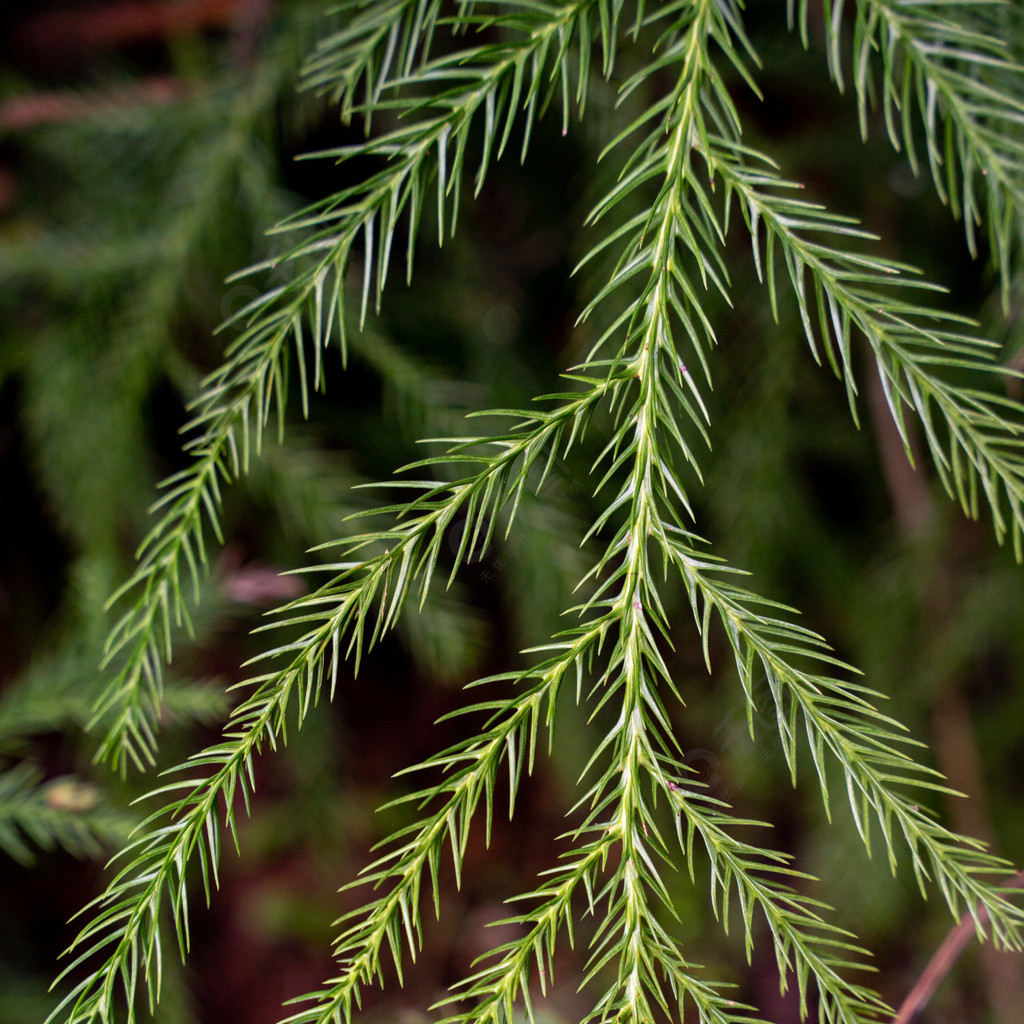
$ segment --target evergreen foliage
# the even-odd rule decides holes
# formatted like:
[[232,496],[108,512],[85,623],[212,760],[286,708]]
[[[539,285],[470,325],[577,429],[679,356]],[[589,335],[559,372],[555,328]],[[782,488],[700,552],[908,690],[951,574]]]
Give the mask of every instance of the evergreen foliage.
[[[211,687],[166,675],[182,636],[203,627],[214,548],[224,542],[227,485],[282,499],[281,515],[316,549],[303,573],[311,588],[273,613],[219,740],[186,757],[146,794],[149,814],[119,852],[108,888],[89,905],[60,979],[65,990],[49,1024],[136,1022],[158,1006],[167,963],[190,952],[191,900],[215,900],[225,834],[235,845],[256,786],[256,759],[283,748],[397,628],[426,664],[461,680],[482,663],[465,568],[550,518],[548,548],[574,574],[560,632],[534,636],[516,663],[471,682],[472,698],[452,716],[460,739],[407,769],[411,785],[389,805],[398,824],[353,887],[359,899],[335,927],[336,975],[283,1013],[287,1024],[349,1024],[371,986],[398,978],[424,947],[424,915],[462,870],[472,830],[490,836],[498,813],[514,816],[525,782],[579,707],[587,750],[558,854],[530,892],[508,892],[510,940],[496,943],[436,1007],[447,1024],[536,1020],[533,1002],[553,985],[560,949],[581,950],[587,1021],[687,1019],[728,1024],[761,1019],[680,942],[677,868],[701,886],[722,929],[773,948],[782,988],[796,987],[802,1014],[835,1024],[887,1019],[886,999],[864,981],[867,953],[815,893],[815,879],[695,774],[677,724],[681,705],[696,701],[675,654],[696,636],[707,671],[735,684],[751,739],[780,750],[791,783],[816,787],[828,818],[847,804],[863,846],[977,923],[979,935],[1011,950],[1024,947],[1024,910],[1000,881],[1013,868],[928,806],[952,791],[899,721],[878,709],[883,696],[789,608],[755,586],[715,539],[714,507],[703,491],[729,438],[712,384],[729,373],[728,311],[755,276],[768,309],[763,335],[803,334],[814,361],[831,369],[857,423],[874,373],[909,460],[929,463],[946,493],[1020,559],[1024,543],[1024,407],[1011,391],[997,345],[912,266],[882,254],[879,240],[850,218],[804,196],[747,124],[759,91],[760,56],[750,21],[785,20],[805,48],[820,47],[836,87],[853,91],[862,134],[882,127],[963,225],[971,252],[988,250],[1006,301],[1015,296],[1024,210],[1020,10],[998,2],[869,0],[742,6],[733,0],[347,0],[333,13],[285,2],[248,86],[209,110],[195,150],[206,195],[154,219],[161,257],[133,271],[142,321],[126,299],[108,348],[118,363],[109,390],[128,436],[169,342],[154,336],[153,293],[174,308],[228,199],[252,236],[266,212],[279,213],[272,254],[230,279],[258,292],[224,322],[224,359],[197,387],[181,466],[166,479],[132,576],[115,592],[104,683],[89,718],[100,758],[122,773],[156,764],[169,709],[204,720],[220,707]],[[444,252],[500,160],[531,161],[546,118],[601,152],[574,277],[581,291],[572,365],[528,407],[480,408],[471,386],[443,385],[428,361],[386,335],[386,309],[434,236]],[[386,483],[330,460],[288,422],[296,395],[304,417],[351,357],[383,378],[427,451]],[[337,190],[293,213],[261,157],[258,131],[293,76],[352,123],[348,141],[310,156],[336,165]],[[20,766],[0,775],[0,845],[14,857],[57,842],[78,853],[123,828],[121,817],[61,818],[38,776]],[[140,452],[98,478],[51,461],[41,471],[73,498],[67,523],[86,561],[117,545],[97,508],[103,493],[138,486]],[[44,399],[43,366],[24,353],[37,432],[73,430],[67,411]],[[588,520],[544,500],[564,470],[584,475]],[[34,691],[24,683],[0,712],[0,737],[32,734],[13,706]],[[110,251],[108,283],[139,260],[133,251]],[[538,574],[549,553],[523,559]],[[81,720],[77,702],[59,713]]]

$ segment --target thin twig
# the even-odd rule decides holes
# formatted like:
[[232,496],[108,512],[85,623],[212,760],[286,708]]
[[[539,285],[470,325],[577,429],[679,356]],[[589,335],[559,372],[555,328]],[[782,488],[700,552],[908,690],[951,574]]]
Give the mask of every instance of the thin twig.
[[[975,919],[970,915],[965,915],[947,934],[902,1004],[891,1024],[909,1024],[928,1003],[938,986],[951,969],[976,930]],[[1024,888],[1024,872],[1017,872],[1001,884],[1005,888]],[[986,908],[980,908],[977,915],[977,923],[982,926],[988,919]]]
[[231,18],[231,42],[230,46],[232,59],[237,67],[242,68],[250,66],[256,58],[261,41],[273,12],[275,0],[241,0]]
[[48,54],[87,51],[99,47],[122,46],[155,39],[166,39],[196,31],[228,25],[241,5],[240,0],[111,0],[81,9],[55,9],[32,15],[15,30],[15,44],[34,53]]
[[[967,800],[951,801],[950,811],[955,829],[993,845],[993,831],[987,816],[977,748],[961,680],[948,678],[933,708],[933,730],[939,766],[954,789],[967,795]],[[938,522],[939,517],[926,477],[909,462],[902,439],[887,405],[878,375],[870,375],[869,404],[884,472],[899,530],[908,543]],[[931,631],[953,621],[958,595],[954,581],[960,576],[948,550],[933,563],[930,571],[923,580],[920,595],[920,615]],[[1019,1020],[1020,976],[991,945],[982,947],[980,962],[987,998],[996,1021],[1005,1022]],[[905,1024],[923,1007],[944,975],[950,970],[970,937],[972,918],[951,930],[919,982],[922,1002],[912,1003],[916,985],[893,1024]],[[911,425],[909,435],[917,466],[923,464],[917,450],[917,434]],[[935,979],[926,985],[932,971]]]
[[143,105],[163,105],[180,101],[187,93],[182,79],[172,76],[160,75],[147,77],[129,84],[115,86],[103,91],[90,91],[76,90],[35,92],[10,98],[0,103],[0,129],[10,132],[29,130],[41,124],[64,123],[97,117]]

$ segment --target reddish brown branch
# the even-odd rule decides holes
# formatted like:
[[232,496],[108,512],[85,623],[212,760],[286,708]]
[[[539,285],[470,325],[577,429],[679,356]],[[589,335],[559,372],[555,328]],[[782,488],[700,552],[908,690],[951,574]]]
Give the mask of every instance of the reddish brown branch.
[[0,128],[10,131],[26,130],[40,124],[69,122],[91,117],[110,111],[138,106],[170,103],[179,100],[185,92],[182,81],[172,76],[151,76],[136,82],[101,91],[57,91],[37,92],[12,98],[0,103]]
[[[940,769],[954,789],[967,795],[969,800],[952,800],[949,810],[956,830],[994,845],[994,835],[985,808],[985,797],[979,756],[971,722],[970,708],[962,692],[962,681],[952,677],[937,680],[933,709],[934,741]],[[885,476],[899,529],[908,541],[937,523],[938,515],[925,475],[911,466],[876,373],[871,375],[870,407]],[[954,552],[971,537],[962,524],[958,531],[960,544],[948,545],[921,579],[920,613],[929,630],[942,630],[953,620],[960,595],[958,561],[965,556]],[[979,960],[987,997],[997,1021],[1018,1021],[1022,987],[1019,965],[1010,962],[992,946],[984,946]],[[907,1024],[925,1003],[959,956],[970,937],[974,922],[969,918],[951,931],[903,1006],[893,1024]],[[922,465],[913,429],[909,434],[917,465]]]
[[98,46],[112,46],[149,41],[209,28],[227,26],[242,4],[241,0],[167,0],[161,3],[150,0],[115,0],[78,9],[46,11],[27,20],[17,32],[16,39],[17,45],[41,52],[68,50],[88,50]]
[[[891,1024],[910,1024],[918,1013],[925,1007],[941,982],[949,972],[976,931],[975,921],[970,915],[966,915],[947,934],[927,965],[901,1006]],[[1005,888],[1024,888],[1024,872],[1018,872],[1002,883]],[[988,921],[988,912],[980,907],[978,914],[978,924],[983,925]]]

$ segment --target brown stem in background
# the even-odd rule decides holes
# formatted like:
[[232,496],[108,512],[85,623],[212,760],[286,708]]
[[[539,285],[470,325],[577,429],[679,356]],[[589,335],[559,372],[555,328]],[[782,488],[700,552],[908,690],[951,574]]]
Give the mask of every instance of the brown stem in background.
[[71,122],[137,106],[165,104],[178,101],[185,93],[182,81],[172,76],[150,76],[139,81],[104,90],[36,92],[12,98],[0,103],[0,128],[9,131],[23,131],[41,124]]
[[[914,1018],[927,1004],[940,983],[953,966],[977,929],[974,920],[968,913],[948,933],[907,996],[891,1024],[911,1024]],[[1024,872],[1018,872],[1002,883],[1005,888],[1024,888]],[[979,909],[977,922],[982,925],[988,920],[988,914],[984,907]]]
[[166,0],[160,3],[153,0],[113,0],[76,9],[48,10],[27,19],[15,33],[15,46],[38,52],[82,51],[102,46],[115,46],[171,37],[204,29],[228,26],[243,5],[241,0]]
[[251,64],[257,53],[259,45],[273,11],[275,0],[239,0],[231,21],[231,57],[236,66],[245,67]]
[[[175,103],[185,95],[184,83],[174,76],[149,76],[135,82],[100,91],[41,91],[14,97],[0,103],[0,131],[13,132],[29,130],[41,124],[66,123],[96,117],[143,105],[148,106]],[[13,202],[18,190],[18,183],[15,176],[7,167],[0,165],[0,214]]]
[[1008,372],[1004,377],[1007,393],[1012,398],[1019,400],[1024,392],[1021,375],[1024,374],[1024,348],[1020,348],[1005,365]]
[[869,405],[884,476],[901,533],[908,537],[914,535],[935,518],[927,479],[917,467],[922,466],[922,456],[908,417],[906,421],[914,465],[910,464],[903,440],[893,419],[878,374],[873,366],[870,372]]
[[[932,711],[934,743],[940,769],[953,788],[966,795],[967,800],[955,799],[949,805],[955,829],[992,845],[993,831],[986,812],[980,760],[971,725],[970,708],[959,687],[951,682],[937,694]],[[877,373],[871,372],[869,406],[885,477],[900,531],[909,539],[937,519],[933,501],[925,475],[909,463],[902,439],[886,401]],[[1024,992],[1018,963],[990,944],[983,944],[979,954],[987,997],[997,1020],[1006,1024],[1019,1020],[1019,1010]],[[929,998],[961,953],[974,930],[974,921],[969,915],[951,930],[902,1006],[893,1024],[907,1024]],[[956,601],[953,567],[945,560],[934,564],[930,577],[924,581],[920,611],[930,631],[940,630],[954,617]],[[1006,885],[1024,886],[1024,874],[1018,874]],[[911,445],[917,467],[922,464],[911,433]]]
[[[69,52],[79,53],[105,47],[137,43],[228,26],[230,34],[230,51],[234,64],[242,69],[252,63],[277,0],[119,0],[97,3],[80,10],[52,10],[28,17],[15,31],[16,46],[58,59]],[[185,83],[173,75],[149,75],[137,81],[100,90],[37,91],[0,102],[0,130],[24,131],[42,124],[71,122],[133,107],[167,104],[180,100],[186,93]],[[0,212],[9,205],[18,189],[12,172],[0,166]]]

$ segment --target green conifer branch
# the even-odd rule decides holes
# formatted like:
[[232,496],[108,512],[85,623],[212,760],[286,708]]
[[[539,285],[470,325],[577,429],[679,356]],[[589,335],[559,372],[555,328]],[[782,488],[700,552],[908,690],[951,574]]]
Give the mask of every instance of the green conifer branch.
[[[809,343],[817,356],[814,321],[827,341],[830,362],[852,396],[855,390],[850,357],[851,326],[856,325],[888,359],[882,367],[898,366],[911,385],[902,389],[927,426],[931,423],[929,401],[934,401],[950,426],[949,455],[933,430],[927,431],[934,458],[948,488],[976,514],[966,496],[976,494],[974,472],[993,506],[997,535],[1005,530],[998,488],[1002,487],[1013,516],[1011,526],[1016,547],[1020,537],[1020,466],[1016,428],[1002,410],[1017,412],[1015,404],[949,385],[931,371],[931,365],[961,366],[991,372],[987,343],[961,333],[935,329],[920,320],[961,322],[891,298],[892,278],[905,268],[890,262],[862,256],[804,237],[809,231],[856,238],[864,234],[812,204],[771,195],[763,187],[773,175],[736,169],[748,152],[735,142],[695,128],[687,140],[702,151],[713,179],[719,175],[740,197],[761,272],[758,225],[763,220],[769,235],[763,269],[775,308],[774,243],[778,240],[796,293]],[[707,640],[707,616],[713,606],[721,616],[734,650],[744,687],[753,708],[753,662],[760,658],[776,704],[779,730],[791,771],[796,768],[796,737],[792,717],[798,706],[802,712],[827,806],[828,790],[821,755],[826,744],[846,768],[852,808],[866,841],[865,812],[870,806],[877,813],[892,857],[891,817],[895,817],[909,844],[915,870],[922,881],[933,871],[954,913],[958,913],[960,897],[972,908],[988,887],[975,876],[1005,869],[1003,863],[956,839],[915,804],[891,791],[891,784],[910,781],[904,772],[909,760],[891,746],[903,740],[855,689],[826,677],[813,679],[779,658],[778,642],[797,643],[803,655],[820,660],[823,641],[803,630],[753,614],[772,639],[745,632],[750,594],[736,603],[740,590],[719,591],[712,579],[692,577],[698,560],[688,541],[663,532],[658,537],[682,573]],[[1020,911],[1001,896],[993,895],[999,941],[1019,946]],[[674,268],[670,252],[652,249],[652,268]],[[809,271],[818,310],[811,310],[803,280]],[[653,206],[651,217],[682,205],[675,201]],[[634,509],[630,520],[642,533],[648,520]],[[665,176],[669,189],[678,179],[671,172]],[[718,227],[704,241],[724,234]],[[668,305],[654,297],[652,307]],[[958,457],[957,446],[967,454],[967,460]],[[698,594],[705,603],[698,614]]]
[[895,721],[874,709],[881,696],[866,688],[801,666],[817,663],[828,667],[849,668],[828,655],[826,643],[816,634],[776,616],[756,611],[757,606],[780,607],[719,578],[730,569],[697,553],[686,538],[673,542],[672,560],[685,580],[695,617],[707,642],[709,619],[715,613],[726,632],[747,699],[751,726],[757,706],[758,673],[762,673],[776,711],[778,731],[789,767],[795,778],[801,725],[806,734],[827,811],[830,803],[826,750],[832,754],[843,773],[843,781],[860,835],[870,851],[870,814],[875,814],[893,870],[898,860],[897,839],[902,835],[922,892],[929,880],[940,888],[954,916],[966,908],[974,914],[980,903],[990,911],[994,938],[1009,948],[1020,948],[1024,938],[1024,911],[991,886],[993,876],[1008,871],[1006,862],[985,852],[983,843],[954,834],[902,790],[906,787],[934,792],[948,792],[938,774],[909,757],[900,748],[912,743]]
[[890,1011],[872,989],[851,981],[847,974],[867,969],[861,960],[850,959],[850,954],[866,957],[866,951],[853,943],[854,935],[826,921],[822,915],[832,909],[787,883],[805,886],[817,880],[788,866],[789,857],[736,838],[731,831],[763,823],[738,820],[722,811],[722,803],[699,791],[693,791],[684,785],[669,786],[671,802],[682,810],[676,821],[680,844],[693,871],[695,833],[701,837],[711,867],[713,901],[724,928],[728,930],[732,886],[744,925],[744,939],[749,961],[755,940],[752,928],[754,910],[760,908],[772,934],[783,992],[791,972],[796,976],[802,1010],[806,1015],[811,979],[820,998],[820,1013],[826,1021],[862,1021]]
[[[1024,142],[1020,130],[1024,102],[999,80],[1021,75],[995,22],[1004,5],[998,0],[958,0],[908,4],[893,0],[856,0],[852,36],[852,78],[856,90],[862,134],[867,135],[868,111],[880,94],[872,77],[876,60],[882,61],[880,104],[889,136],[896,149],[904,150],[916,173],[919,165],[917,123],[924,129],[926,159],[937,193],[963,221],[971,253],[977,252],[977,228],[987,224],[986,236],[993,244],[993,254],[1006,289],[1024,222]],[[829,68],[839,87],[843,89],[846,40],[845,0],[827,0],[823,3]],[[800,0],[798,18],[805,45],[808,39],[808,0]],[[790,20],[794,18],[794,0],[789,0]]]
[[[62,646],[58,652],[36,658],[20,676],[17,684],[5,690],[0,701],[0,753],[7,755],[21,752],[27,738],[41,734],[82,729],[92,720],[97,687],[95,678],[98,653],[93,645],[81,646]],[[221,687],[203,684],[185,684],[175,679],[168,679],[160,717],[174,721],[194,721],[208,724],[223,721],[227,714],[227,700]]]
[[[723,140],[713,140],[709,161],[737,201],[750,231],[758,273],[767,283],[773,310],[777,310],[776,255],[781,259],[797,300],[806,336],[817,361],[821,361],[819,341],[834,372],[844,380],[853,412],[856,389],[851,351],[855,328],[871,345],[892,415],[913,462],[904,408],[912,409],[923,426],[931,457],[945,488],[971,518],[978,518],[981,500],[989,506],[997,539],[1010,538],[1018,559],[1024,555],[1024,421],[1019,404],[997,394],[949,382],[935,370],[968,370],[988,380],[1006,371],[992,361],[992,343],[962,331],[971,321],[900,297],[898,289],[938,290],[926,282],[908,280],[904,275],[914,268],[838,247],[841,240],[869,237],[844,219],[806,201],[790,198],[785,191],[800,187],[779,178],[764,157],[760,168],[751,168],[750,161],[759,155]],[[760,230],[762,223],[767,236],[762,260]]]
[[[607,601],[606,623],[620,631],[605,679],[608,689],[602,704],[623,685],[633,696],[632,706],[621,711],[618,729],[599,746],[616,745],[615,767],[592,792],[594,802],[604,806],[603,790],[610,786],[623,808],[621,820],[601,828],[597,849],[585,850],[579,862],[589,866],[570,873],[571,885],[559,891],[554,906],[545,903],[542,920],[530,919],[532,941],[511,949],[495,969],[470,980],[460,997],[484,998],[483,1005],[456,1020],[489,1020],[521,994],[530,1004],[524,972],[531,955],[541,969],[552,957],[557,920],[566,914],[567,902],[582,879],[593,892],[592,868],[607,861],[609,842],[620,843],[623,867],[607,889],[613,910],[625,906],[630,935],[612,947],[619,952],[619,975],[625,985],[611,988],[595,1009],[594,1018],[604,1019],[614,1008],[638,1019],[650,1019],[649,997],[661,1002],[661,990],[639,949],[661,948],[661,962],[679,1003],[692,984],[691,971],[646,908],[638,888],[640,878],[664,892],[639,839],[638,818],[645,833],[653,822],[637,788],[640,779],[657,761],[639,725],[650,715],[667,726],[666,709],[644,677],[643,660],[653,659],[654,671],[670,689],[675,689],[644,616],[648,601],[655,624],[667,633],[647,562],[647,536],[666,540],[678,521],[676,512],[666,525],[658,511],[659,496],[675,492],[687,505],[671,470],[651,443],[662,427],[670,437],[680,434],[654,383],[666,352],[675,379],[678,356],[671,342],[670,305],[665,285],[675,241],[676,212],[685,180],[674,160],[669,159],[664,196],[642,223],[641,238],[661,219],[648,259],[621,259],[612,278],[634,275],[637,265],[650,267],[652,282],[631,307],[633,317],[647,320],[640,332],[631,331],[624,348],[634,347],[628,366],[639,381],[640,396],[605,451],[613,469],[632,459],[634,469],[626,486],[610,504],[609,510],[631,503],[628,534],[620,531],[598,570],[617,552],[624,561],[583,608],[589,607],[618,579],[622,585],[617,597]],[[396,882],[388,895],[372,905],[372,913],[357,912],[357,924],[343,934],[340,945],[346,970],[331,988],[310,996],[315,1005],[288,1019],[293,1024],[349,1021],[359,987],[380,973],[379,953],[384,937],[388,936],[392,955],[400,969],[400,921],[405,921],[409,947],[414,956],[420,940],[409,925],[407,900],[415,898],[426,859],[413,843],[383,859],[398,858],[399,872],[388,869],[370,875],[374,883]],[[770,901],[770,921],[787,934],[779,948],[788,951],[791,942],[803,997],[808,973],[813,973],[836,1020],[856,1020],[861,1010],[877,1008],[857,987],[844,986],[831,962],[816,953],[806,927],[821,925],[817,916],[802,917]],[[678,156],[692,127],[693,103],[666,104],[682,112],[668,149]],[[413,830],[426,849],[434,849],[451,803]],[[731,860],[726,878],[744,879],[744,895],[763,896],[765,885],[755,885],[737,859]],[[601,969],[612,954],[595,955],[592,973]],[[692,67],[686,65],[680,79],[689,87],[693,81]],[[712,1019],[713,1001],[700,1007],[702,1018]],[[672,276],[692,295],[679,269]],[[613,739],[621,730],[630,733],[629,740]],[[537,948],[537,936],[545,937],[545,948]],[[662,411],[669,425],[658,422]],[[417,793],[418,800],[435,794]],[[436,867],[432,866],[436,898]]]
[[[492,527],[494,511],[510,502],[513,514],[535,462],[552,456],[567,425],[575,429],[599,397],[621,385],[621,378],[604,379],[582,394],[570,395],[562,408],[545,415],[532,414],[535,430],[495,440],[499,453],[490,457],[453,454],[438,461],[481,461],[485,467],[476,475],[453,485],[439,484],[398,510],[419,514],[389,529],[358,535],[344,543],[348,556],[373,546],[379,552],[366,560],[332,565],[341,575],[315,592],[291,604],[279,625],[304,624],[307,631],[298,639],[268,652],[267,659],[287,658],[286,667],[250,679],[255,692],[232,712],[223,742],[191,757],[184,769],[208,768],[207,776],[156,788],[154,798],[186,788],[189,792],[152,816],[142,827],[142,835],[120,855],[129,864],[89,908],[95,915],[68,950],[77,956],[65,973],[82,961],[112,947],[102,969],[80,983],[61,1004],[52,1019],[72,1007],[70,1022],[108,1021],[119,978],[132,1009],[128,1021],[133,1022],[138,977],[145,978],[150,1003],[158,999],[161,955],[158,925],[160,907],[170,902],[182,952],[187,948],[186,864],[198,857],[207,894],[215,883],[220,844],[216,815],[219,800],[223,798],[227,825],[235,833],[234,796],[237,790],[248,800],[253,757],[264,745],[286,740],[286,717],[294,696],[299,722],[317,702],[327,664],[332,692],[342,658],[351,657],[356,668],[366,647],[374,644],[394,623],[413,582],[418,579],[424,596],[448,526],[464,506],[467,524],[452,572]],[[376,607],[376,621],[368,637],[366,627]],[[465,449],[477,448],[481,438],[464,442]]]
[[[500,145],[485,144],[475,178],[479,189],[490,161],[500,155],[521,102],[528,111],[523,150],[545,86],[546,68],[556,41],[563,50],[592,0],[583,0],[565,9],[557,5],[527,18],[528,34],[471,53],[437,59],[420,70],[419,79],[440,89],[426,105],[442,110],[364,144],[330,152],[337,159],[384,156],[389,165],[367,180],[280,224],[277,232],[303,231],[303,239],[276,261],[249,269],[248,274],[292,265],[295,274],[286,285],[274,287],[231,317],[225,326],[243,325],[222,366],[205,380],[193,420],[184,428],[197,434],[185,448],[195,457],[191,466],[164,482],[165,494],[155,507],[164,513],[141,546],[136,574],[111,598],[111,603],[132,602],[109,635],[107,663],[122,662],[97,707],[97,719],[111,711],[113,719],[100,753],[121,769],[130,761],[140,768],[152,761],[155,744],[154,724],[162,690],[163,664],[172,656],[171,631],[190,620],[182,577],[196,590],[207,561],[207,532],[220,539],[221,488],[246,470],[251,452],[259,453],[263,432],[275,412],[282,430],[290,349],[293,343],[305,406],[308,384],[323,386],[322,350],[337,336],[344,356],[347,346],[345,277],[354,252],[362,245],[361,325],[372,302],[378,305],[388,273],[393,236],[404,218],[408,223],[407,271],[411,273],[413,248],[431,180],[435,179],[438,239],[444,238],[446,218],[454,229],[462,170],[472,125],[482,115],[489,140],[504,119],[505,131]],[[392,28],[400,27],[409,5],[400,2],[389,8]],[[405,113],[422,113],[423,102],[413,97],[401,103]],[[311,372],[307,365],[307,338],[315,358]]]
[[37,850],[49,851],[58,847],[77,857],[99,857],[104,851],[122,843],[135,823],[131,816],[106,804],[97,787],[69,776],[45,780],[41,771],[28,763],[23,762],[0,771],[0,851],[22,864],[33,864]]
[[[714,908],[727,928],[732,897],[739,903],[749,953],[755,908],[768,920],[783,981],[793,970],[804,1008],[813,981],[825,1021],[854,1024],[874,1019],[885,1006],[870,989],[843,979],[859,949],[821,916],[822,905],[784,884],[802,876],[780,855],[732,837],[745,824],[684,781],[667,697],[680,695],[662,654],[673,633],[655,580],[657,555],[684,583],[709,662],[712,617],[724,627],[753,720],[763,673],[793,779],[804,731],[827,810],[833,757],[866,846],[873,814],[894,867],[901,833],[920,884],[938,884],[952,911],[985,909],[998,942],[1020,948],[1022,912],[986,879],[1004,863],[941,825],[907,796],[907,787],[946,793],[936,776],[904,753],[898,724],[875,710],[876,693],[833,675],[846,670],[817,635],[788,621],[789,612],[729,582],[733,570],[700,552],[683,522],[691,507],[680,473],[697,463],[678,413],[703,435],[707,406],[680,356],[680,336],[690,343],[708,379],[714,335],[693,277],[729,296],[721,248],[732,198],[738,200],[774,307],[776,253],[788,272],[812,350],[820,345],[854,401],[850,346],[854,327],[872,343],[905,438],[901,399],[918,413],[945,486],[975,513],[979,487],[992,508],[998,535],[1023,533],[1017,406],[945,383],[931,368],[984,368],[983,343],[951,327],[962,322],[893,296],[903,266],[847,250],[862,233],[840,218],[779,193],[788,186],[740,143],[740,121],[709,53],[713,42],[748,80],[738,7],[704,0],[666,3],[636,19],[634,37],[656,25],[662,30],[650,68],[672,73],[676,84],[618,137],[612,151],[641,128],[647,134],[590,220],[596,225],[628,199],[655,193],[648,207],[595,246],[582,263],[618,246],[622,255],[582,318],[605,304],[621,309],[581,367],[566,375],[578,390],[544,397],[556,404],[546,412],[497,411],[517,418],[507,433],[457,438],[447,454],[407,468],[478,467],[455,481],[401,480],[414,496],[379,510],[392,524],[342,541],[333,581],[286,607],[273,626],[301,626],[304,634],[267,652],[274,667],[248,681],[253,692],[233,713],[223,740],[187,761],[188,777],[153,791],[172,802],[149,818],[71,949],[67,973],[100,959],[49,1019],[74,1024],[112,1021],[121,995],[134,1024],[141,995],[160,998],[160,911],[169,905],[182,956],[188,948],[187,866],[197,861],[208,900],[220,856],[219,803],[235,836],[235,795],[248,805],[256,753],[286,741],[288,714],[300,724],[348,657],[355,665],[395,622],[416,583],[424,600],[455,516],[466,518],[449,579],[492,534],[500,512],[511,529],[523,494],[541,487],[555,457],[579,442],[593,413],[611,411],[611,436],[593,468],[609,498],[589,535],[611,538],[583,582],[582,623],[533,652],[550,655],[533,668],[483,679],[516,684],[511,695],[467,708],[488,718],[482,730],[420,765],[443,778],[401,800],[436,806],[394,837],[362,881],[387,890],[345,919],[336,946],[342,970],[288,1024],[349,1024],[366,986],[382,979],[385,950],[398,969],[419,951],[422,890],[428,872],[436,907],[442,850],[448,844],[458,873],[473,818],[483,813],[489,833],[496,772],[510,772],[510,815],[544,723],[550,733],[559,686],[568,675],[592,678],[593,720],[614,722],[594,746],[585,822],[573,832],[574,850],[531,899],[539,904],[515,919],[528,938],[492,951],[493,959],[455,991],[478,1005],[448,1019],[459,1024],[506,1021],[529,994],[533,967],[549,971],[560,929],[574,935],[574,897],[605,913],[590,941],[589,980],[609,979],[588,1020],[647,1022],[692,1000],[702,1021],[732,1024],[753,1019],[695,973],[659,916],[671,902],[655,861],[667,854],[655,805],[662,794],[676,814],[677,838],[692,873],[698,836],[711,866]],[[622,2],[460,4],[453,28],[495,28],[497,41],[433,58],[415,35],[438,24],[439,4],[395,0],[384,5],[349,4],[357,19],[310,65],[310,83],[336,89],[347,111],[403,118],[380,138],[329,153],[339,159],[384,158],[384,169],[281,225],[304,236],[281,260],[295,275],[238,314],[244,331],[197,405],[194,466],[169,482],[166,508],[126,589],[138,597],[113,634],[112,652],[130,658],[102,706],[120,715],[106,750],[117,761],[146,759],[156,743],[151,729],[171,623],[188,616],[178,576],[199,582],[208,529],[218,530],[220,486],[244,471],[274,411],[283,415],[287,349],[294,340],[303,385],[322,383],[321,349],[336,335],[345,351],[345,280],[350,262],[362,256],[361,321],[380,303],[398,224],[409,224],[408,267],[432,184],[440,239],[454,227],[471,126],[483,127],[477,189],[521,117],[529,129],[550,96],[561,94],[563,117],[586,100],[586,50],[600,38],[604,73],[611,71]],[[651,84],[647,69],[625,85],[627,94]],[[581,56],[574,98],[569,72],[575,47]],[[691,159],[700,155],[711,179],[705,188]],[[313,373],[307,371],[306,338],[315,352]],[[725,184],[724,206],[715,202],[715,181]],[[762,265],[758,231],[768,232]]]
[[[343,120],[349,122],[356,110],[356,97],[362,84],[363,97],[358,109],[369,118],[387,84],[395,78],[406,78],[412,74],[418,58],[425,59],[431,52],[433,38],[442,9],[442,0],[346,0],[337,10],[350,13],[341,29],[324,37],[304,66],[304,81],[306,86],[326,93],[339,103]],[[464,6],[455,9],[456,28]]]
[[[386,948],[401,978],[404,947],[414,959],[422,943],[419,925],[423,876],[429,872],[435,908],[439,912],[439,871],[445,846],[450,846],[457,878],[476,810],[482,799],[487,840],[490,836],[496,776],[506,763],[510,779],[509,816],[513,811],[521,774],[531,772],[542,723],[552,729],[555,702],[565,676],[576,669],[604,631],[600,625],[589,631],[580,629],[575,640],[558,645],[564,651],[531,670],[480,680],[480,684],[507,680],[517,685],[512,698],[475,704],[461,710],[460,714],[488,713],[488,723],[477,735],[442,752],[410,771],[444,772],[444,781],[401,797],[392,804],[428,805],[443,797],[443,803],[424,818],[389,838],[390,850],[369,866],[354,886],[390,887],[386,894],[368,902],[336,923],[343,928],[333,947],[342,973],[329,983],[330,987],[295,1001],[314,1003],[288,1019],[289,1024],[349,1023],[367,985],[383,980],[382,949]],[[523,690],[517,687],[531,679],[535,681]]]
[[236,843],[235,797],[239,795],[246,810],[253,785],[253,758],[267,745],[273,748],[287,740],[287,716],[294,696],[298,726],[318,700],[322,682],[321,665],[329,657],[335,674],[340,660],[339,637],[349,623],[368,611],[359,601],[372,601],[385,575],[382,570],[372,574],[367,588],[333,610],[325,626],[268,655],[294,654],[284,670],[253,679],[254,692],[233,711],[222,742],[194,755],[176,769],[180,772],[203,771],[207,774],[156,787],[149,796],[159,798],[185,790],[185,795],[156,811],[140,827],[138,836],[117,855],[125,866],[85,911],[94,914],[67,951],[75,957],[62,974],[62,979],[84,961],[103,956],[103,965],[74,986],[48,1019],[79,1023],[114,1020],[119,987],[127,1002],[127,1021],[135,1024],[139,989],[145,991],[151,1009],[159,1001],[162,959],[161,912],[169,904],[181,955],[187,953],[189,929],[186,870],[197,859],[207,899],[217,884],[221,843],[217,809],[222,807],[225,823]]

